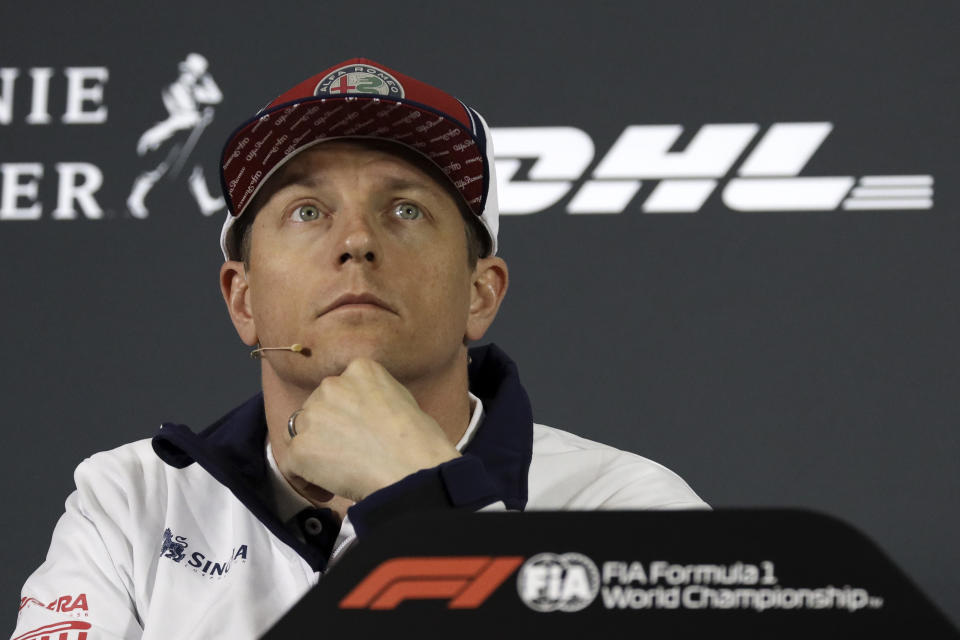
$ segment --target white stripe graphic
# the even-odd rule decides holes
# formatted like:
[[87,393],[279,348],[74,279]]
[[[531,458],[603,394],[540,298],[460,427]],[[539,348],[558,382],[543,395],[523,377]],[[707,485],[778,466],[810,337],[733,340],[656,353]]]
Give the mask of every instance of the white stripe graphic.
[[849,199],[843,202],[842,209],[849,210],[868,210],[891,209],[930,209],[933,205],[933,199],[864,199]]
[[929,198],[933,196],[933,187],[898,188],[892,187],[855,187],[851,193],[851,197],[856,198]]
[[860,180],[860,185],[867,187],[900,187],[929,186],[933,186],[933,176],[929,175],[904,175],[900,176],[863,176]]

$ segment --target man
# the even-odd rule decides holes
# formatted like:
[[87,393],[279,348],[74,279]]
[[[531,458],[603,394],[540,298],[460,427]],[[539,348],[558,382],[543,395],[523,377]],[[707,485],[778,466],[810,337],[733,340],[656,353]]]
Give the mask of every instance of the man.
[[222,184],[230,210],[220,239],[225,258],[219,280],[230,317],[241,338],[261,360],[262,392],[198,435],[181,425],[165,424],[156,437],[93,456],[76,469],[77,487],[54,534],[48,559],[25,584],[16,636],[30,630],[95,629],[100,638],[254,637],[271,627],[351,544],[402,513],[432,509],[705,508],[682,480],[654,462],[532,422],[531,409],[514,364],[494,345],[467,350],[491,325],[507,290],[509,270],[497,251],[497,211],[493,156],[487,126],[479,114],[443,92],[368,60],[354,59],[320,73],[283,94],[231,136],[222,155]]

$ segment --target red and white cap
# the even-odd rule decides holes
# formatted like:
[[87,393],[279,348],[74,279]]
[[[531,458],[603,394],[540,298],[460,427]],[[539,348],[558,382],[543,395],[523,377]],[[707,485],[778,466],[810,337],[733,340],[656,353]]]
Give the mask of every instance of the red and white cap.
[[354,58],[334,66],[302,82],[273,100],[255,116],[236,129],[224,147],[221,158],[221,186],[229,209],[221,235],[221,246],[226,260],[236,259],[231,229],[268,178],[300,151],[323,141],[347,138],[369,138],[395,141],[417,151],[437,166],[449,179],[473,213],[477,215],[489,236],[492,256],[497,250],[498,213],[493,151],[489,129],[480,114],[449,94],[367,59]]

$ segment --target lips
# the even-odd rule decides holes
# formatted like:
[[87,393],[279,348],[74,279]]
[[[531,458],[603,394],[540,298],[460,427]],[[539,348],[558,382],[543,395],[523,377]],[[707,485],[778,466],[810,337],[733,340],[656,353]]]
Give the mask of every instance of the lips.
[[352,305],[372,305],[394,313],[397,313],[390,305],[375,295],[368,293],[362,293],[358,294],[344,294],[339,297],[321,311],[320,316],[339,308]]

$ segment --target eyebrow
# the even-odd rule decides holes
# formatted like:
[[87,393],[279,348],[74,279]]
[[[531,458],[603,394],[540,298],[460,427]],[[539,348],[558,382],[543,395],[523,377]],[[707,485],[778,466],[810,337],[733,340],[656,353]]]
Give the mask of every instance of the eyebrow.
[[391,176],[385,176],[384,183],[387,189],[392,190],[405,190],[409,189],[413,190],[430,191],[431,184],[424,183],[422,180]]
[[287,175],[281,175],[282,182],[277,185],[276,191],[292,186],[301,186],[313,188],[321,185],[324,179],[312,174],[298,172]]

